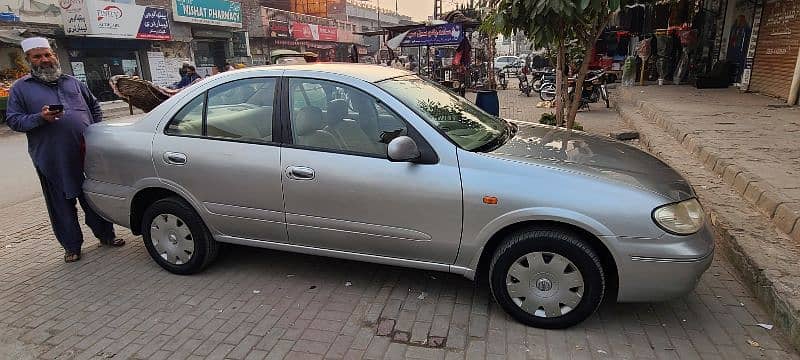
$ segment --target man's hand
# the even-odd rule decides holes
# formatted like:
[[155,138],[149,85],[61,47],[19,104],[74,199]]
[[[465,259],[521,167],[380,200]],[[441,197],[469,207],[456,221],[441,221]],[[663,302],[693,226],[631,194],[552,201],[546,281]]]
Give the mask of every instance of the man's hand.
[[57,116],[61,114],[63,112],[59,111],[50,111],[48,106],[46,104],[42,109],[41,115],[43,119],[49,123],[50,123],[54,122],[58,120]]

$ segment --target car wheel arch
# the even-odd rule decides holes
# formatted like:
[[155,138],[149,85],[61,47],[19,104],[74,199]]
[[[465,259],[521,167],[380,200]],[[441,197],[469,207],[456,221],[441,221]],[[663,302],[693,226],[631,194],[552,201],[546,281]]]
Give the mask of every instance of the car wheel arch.
[[130,229],[134,235],[141,235],[141,225],[144,213],[150,205],[159,200],[170,197],[177,197],[185,200],[183,196],[171,190],[160,187],[149,187],[139,190],[133,197],[130,206]]
[[575,233],[580,237],[586,240],[595,252],[599,255],[604,271],[608,276],[607,299],[616,299],[616,295],[618,288],[618,266],[614,256],[606,244],[596,235],[584,228],[570,223],[554,220],[526,220],[507,225],[497,231],[486,241],[481,250],[479,258],[475,267],[475,282],[482,287],[488,287],[489,271],[491,259],[497,248],[501,245],[508,235],[524,229],[553,229],[567,231]]

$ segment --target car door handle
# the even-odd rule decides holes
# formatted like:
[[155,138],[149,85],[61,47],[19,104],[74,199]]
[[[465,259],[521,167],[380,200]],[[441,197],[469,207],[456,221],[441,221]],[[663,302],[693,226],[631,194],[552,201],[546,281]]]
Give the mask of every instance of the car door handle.
[[315,176],[315,173],[313,169],[307,167],[297,166],[289,166],[286,170],[286,174],[288,178],[296,180],[313,180]]
[[163,155],[163,159],[167,164],[178,165],[185,165],[187,162],[187,157],[186,155],[182,153],[172,152],[165,152]]

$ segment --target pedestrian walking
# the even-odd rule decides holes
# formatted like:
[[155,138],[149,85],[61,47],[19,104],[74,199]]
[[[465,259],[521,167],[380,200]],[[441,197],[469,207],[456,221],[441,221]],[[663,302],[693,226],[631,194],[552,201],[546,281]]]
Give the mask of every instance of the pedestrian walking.
[[85,222],[103,245],[124,246],[125,240],[116,237],[112,224],[101,218],[88,204],[81,189],[84,180],[83,159],[85,148],[83,133],[90,124],[102,121],[102,113],[98,101],[86,86],[74,77],[62,73],[59,61],[46,38],[26,38],[21,44],[31,71],[12,85],[7,106],[7,126],[16,131],[26,133],[29,153],[40,180],[52,227],[56,237],[65,251],[64,262],[80,261],[83,238],[77,215],[76,202],[80,204],[86,216]]

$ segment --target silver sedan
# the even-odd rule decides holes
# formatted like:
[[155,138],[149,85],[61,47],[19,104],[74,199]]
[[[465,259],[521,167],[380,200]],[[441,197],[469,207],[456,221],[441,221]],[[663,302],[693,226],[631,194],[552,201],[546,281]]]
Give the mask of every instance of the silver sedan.
[[711,263],[714,245],[704,213],[691,186],[678,173],[659,160],[628,145],[582,133],[496,118],[435,84],[401,70],[370,65],[316,64],[252,68],[215,75],[178,93],[134,124],[96,124],[88,128],[85,193],[100,215],[143,236],[149,255],[163,268],[178,275],[198,272],[213,262],[220,242],[455,273],[487,284],[497,302],[518,321],[539,328],[564,328],[590,317],[605,297],[625,302],[666,300],[688,293]]

